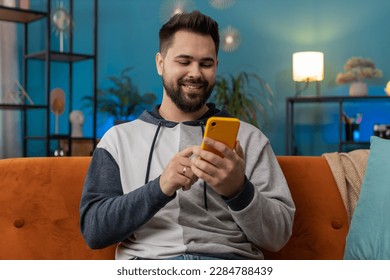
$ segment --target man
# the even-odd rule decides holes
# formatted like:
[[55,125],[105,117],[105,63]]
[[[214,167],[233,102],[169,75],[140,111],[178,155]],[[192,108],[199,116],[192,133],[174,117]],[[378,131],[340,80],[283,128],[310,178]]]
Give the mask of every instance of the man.
[[174,15],[160,30],[160,50],[156,57],[157,70],[163,81],[164,89],[162,103],[151,112],[144,112],[137,120],[111,128],[103,137],[95,150],[85,182],[80,208],[82,233],[91,248],[102,248],[118,242],[116,259],[185,259],[189,258],[210,259],[263,259],[262,249],[275,251],[280,249],[290,238],[295,208],[288,187],[267,138],[258,129],[242,121],[234,151],[221,143],[206,138],[207,144],[222,153],[223,157],[200,149],[204,125],[209,116],[228,116],[226,112],[220,111],[211,103],[206,103],[214,87],[218,62],[219,33],[217,22],[195,10],[194,12]]

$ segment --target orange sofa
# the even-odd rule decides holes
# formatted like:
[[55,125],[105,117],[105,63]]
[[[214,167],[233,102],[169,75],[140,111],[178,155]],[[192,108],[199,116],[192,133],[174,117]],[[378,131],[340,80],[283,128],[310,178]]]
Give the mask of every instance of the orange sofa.
[[[38,260],[53,259],[80,260],[85,259],[114,259],[115,245],[101,250],[90,250],[84,241],[79,228],[79,203],[85,175],[90,161],[90,157],[65,157],[63,158],[17,158],[0,160],[0,259],[17,260],[40,259]],[[325,157],[281,156],[278,160],[285,175],[297,208],[294,222],[293,235],[285,247],[277,253],[265,252],[266,259],[341,259],[343,256],[347,232],[349,227],[347,214],[335,181]]]

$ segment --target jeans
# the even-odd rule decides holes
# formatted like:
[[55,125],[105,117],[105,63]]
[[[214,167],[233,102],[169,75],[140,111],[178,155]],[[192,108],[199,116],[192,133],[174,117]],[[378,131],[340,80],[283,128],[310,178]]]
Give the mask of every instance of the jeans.
[[[184,254],[182,255],[181,255],[174,257],[162,259],[163,260],[222,260],[222,258],[218,258],[204,255],[196,255],[188,254]],[[147,260],[149,259],[138,257],[137,256],[136,260]]]
[[168,260],[221,260],[221,258],[219,258],[207,256],[198,255],[184,254],[185,255],[180,255],[175,257],[169,258],[166,259]]

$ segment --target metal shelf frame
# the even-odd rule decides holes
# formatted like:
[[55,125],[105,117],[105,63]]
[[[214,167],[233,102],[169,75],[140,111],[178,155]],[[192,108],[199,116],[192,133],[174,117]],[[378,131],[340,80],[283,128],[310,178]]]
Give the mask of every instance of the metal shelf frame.
[[344,145],[368,145],[368,142],[359,142],[343,141],[343,122],[342,118],[343,114],[343,107],[345,103],[354,103],[359,102],[364,103],[370,101],[382,101],[390,102],[390,97],[388,96],[322,96],[300,96],[298,97],[290,97],[286,99],[286,143],[286,155],[296,155],[295,144],[295,140],[294,105],[301,103],[336,103],[338,107],[338,114],[339,118],[338,127],[338,141],[339,145],[338,150],[341,151]]
[[[86,60],[93,60],[93,72],[91,77],[93,85],[92,93],[94,100],[92,137],[74,138],[70,137],[71,125],[69,121],[69,134],[64,138],[68,139],[69,147],[69,151],[72,151],[72,140],[79,140],[81,139],[93,141],[93,147],[96,147],[97,141],[97,99],[96,95],[97,89],[97,56],[98,4],[98,0],[90,0],[93,5],[93,47],[92,54],[85,54],[73,53],[73,39],[72,28],[69,32],[69,52],[60,52],[51,50],[51,23],[50,18],[53,0],[46,0],[45,11],[29,10],[4,6],[0,6],[0,21],[5,21],[24,24],[23,61],[23,79],[22,84],[27,90],[28,84],[28,61],[33,59],[42,60],[45,64],[45,78],[46,82],[45,87],[45,104],[38,105],[18,104],[0,104],[0,110],[22,110],[23,125],[22,129],[23,137],[23,156],[28,156],[28,140],[35,139],[46,141],[45,145],[46,149],[46,156],[50,156],[50,140],[57,139],[51,135],[50,126],[51,120],[50,109],[51,71],[51,62],[60,62],[69,64],[69,79],[68,83],[69,93],[69,109],[73,108],[73,63]],[[46,20],[45,44],[46,48],[44,50],[34,53],[28,53],[29,30],[29,23],[34,22],[39,20]],[[45,110],[46,120],[45,119],[46,130],[45,135],[41,136],[30,136],[27,123],[27,111],[32,110]],[[74,0],[69,0],[69,14],[73,19],[73,14]]]

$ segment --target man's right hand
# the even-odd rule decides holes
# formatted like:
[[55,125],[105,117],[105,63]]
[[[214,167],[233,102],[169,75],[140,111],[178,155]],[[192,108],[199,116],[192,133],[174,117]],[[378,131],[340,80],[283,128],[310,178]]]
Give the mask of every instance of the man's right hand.
[[190,157],[192,156],[194,147],[191,146],[177,153],[169,162],[167,166],[163,172],[160,177],[160,187],[163,193],[168,196],[172,196],[178,189],[189,190],[194,183],[198,180],[198,177],[192,172],[191,167],[191,162]]

